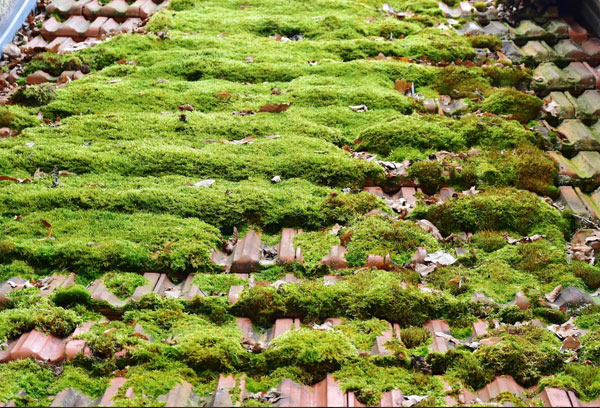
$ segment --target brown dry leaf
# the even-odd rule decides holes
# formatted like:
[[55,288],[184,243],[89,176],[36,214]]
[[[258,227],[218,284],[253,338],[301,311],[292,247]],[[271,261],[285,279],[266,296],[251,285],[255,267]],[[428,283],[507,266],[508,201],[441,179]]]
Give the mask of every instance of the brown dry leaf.
[[217,35],[218,38],[222,38],[226,36],[226,32],[223,32]]
[[271,90],[271,94],[275,95],[279,95],[281,94],[281,90],[280,89],[276,87],[277,88],[272,88]]
[[351,230],[344,234],[340,237],[340,241],[342,245],[346,245],[350,240],[352,238],[353,232],[352,230]]
[[233,115],[240,116],[248,116],[256,114],[256,111],[252,110],[240,110],[242,111],[237,111],[233,112]]
[[16,221],[17,221],[21,220],[23,216],[21,215],[15,215],[13,219]]
[[225,139],[222,140],[223,143],[237,145],[249,144],[250,143],[254,140],[254,137],[250,136],[244,138],[243,139],[230,141]]
[[349,106],[349,108],[353,111],[357,113],[361,113],[368,112],[368,107],[365,105],[357,105],[355,106]]
[[194,107],[188,104],[184,104],[178,107],[179,112],[180,111],[185,111],[194,112]]
[[174,241],[173,241],[166,243],[163,249],[165,253],[170,253],[171,251],[170,252],[170,248],[174,243]]
[[254,57],[250,56],[248,57],[246,57],[245,60],[246,62],[250,63],[254,62]]
[[240,5],[240,9],[242,9],[243,10],[252,8],[252,6],[248,5]]
[[403,79],[397,79],[395,82],[395,87],[394,89],[404,95],[409,91],[412,90],[413,84],[412,82],[408,82],[406,79],[402,78]]
[[258,112],[265,113],[280,113],[284,112],[290,108],[293,103],[294,102],[289,102],[291,103],[273,104],[267,104],[259,108]]
[[53,229],[51,224],[46,220],[42,219],[41,221],[43,225],[47,227],[49,229],[48,233],[44,239],[46,240],[50,240],[52,237]]
[[227,99],[232,97],[232,95],[228,92],[220,92],[216,94],[217,97],[221,99]]
[[13,181],[13,182],[22,183],[27,183],[32,181],[32,180],[28,178],[24,179],[12,177],[10,176],[0,175],[0,180]]
[[58,172],[59,177],[64,177],[75,176],[78,174],[64,170],[62,170]]

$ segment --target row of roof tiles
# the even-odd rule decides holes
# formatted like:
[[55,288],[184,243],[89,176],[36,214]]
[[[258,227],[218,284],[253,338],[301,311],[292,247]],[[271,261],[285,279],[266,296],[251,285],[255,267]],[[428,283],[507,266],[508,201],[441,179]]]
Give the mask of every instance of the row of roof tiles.
[[43,37],[46,41],[52,41],[60,37],[67,37],[77,41],[83,41],[89,38],[132,32],[138,29],[142,23],[142,19],[138,18],[129,18],[121,23],[113,18],[103,16],[97,17],[91,22],[82,16],[72,16],[62,23],[53,17],[47,20],[43,23],[41,32]]
[[118,19],[133,18],[137,18],[146,19],[152,14],[167,6],[168,0],[137,0],[131,4],[125,0],[112,0],[104,4],[97,0],[53,0],[46,8],[47,14],[58,13],[62,15],[75,16],[83,16],[88,19],[92,20],[98,17],[106,17]]

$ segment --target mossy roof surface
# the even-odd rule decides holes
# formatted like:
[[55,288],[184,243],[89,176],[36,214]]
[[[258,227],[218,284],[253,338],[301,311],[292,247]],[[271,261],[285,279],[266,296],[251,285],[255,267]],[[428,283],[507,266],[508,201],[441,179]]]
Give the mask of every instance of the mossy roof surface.
[[[513,323],[538,319],[545,325],[564,323],[572,314],[589,333],[582,337],[581,358],[600,366],[600,310],[594,305],[565,312],[545,307],[544,295],[560,285],[590,292],[600,287],[600,267],[572,261],[565,250],[575,225],[569,213],[559,211],[540,196],[558,196],[558,168],[543,152],[548,146],[531,124],[519,123],[536,117],[542,100],[515,90],[528,88],[531,70],[509,64],[472,64],[484,39],[469,39],[439,25],[447,22],[436,0],[387,1],[396,10],[407,11],[407,19],[385,15],[382,0],[172,0],[169,7],[150,18],[145,33],[123,34],[71,55],[40,54],[25,65],[25,75],[41,69],[58,75],[67,64],[87,64],[91,72],[59,89],[40,106],[9,105],[0,111],[0,122],[21,133],[0,142],[0,196],[0,282],[19,276],[34,281],[56,274],[74,274],[75,285],[61,288],[42,298],[43,284],[13,291],[0,307],[0,344],[35,329],[64,339],[85,322],[96,321],[88,333],[76,335],[87,342],[90,354],[64,363],[59,370],[31,359],[0,364],[0,403],[16,400],[19,405],[46,406],[59,391],[73,387],[93,398],[102,397],[111,379],[122,375],[127,381],[114,398],[115,405],[156,406],[175,385],[187,380],[200,397],[210,397],[220,376],[232,374],[251,392],[268,391],[286,377],[309,386],[332,374],[344,391],[353,391],[361,402],[377,406],[383,393],[395,389],[425,398],[422,405],[440,406],[464,388],[477,391],[499,375],[511,375],[522,386],[542,385],[569,388],[585,401],[600,397],[600,368],[563,360],[558,339],[548,330]],[[277,246],[284,228],[304,231],[291,241],[303,251],[304,263],[260,265],[251,278],[224,273],[210,256],[237,233],[242,237],[250,230],[259,231],[263,242]],[[476,185],[478,194],[466,194],[437,205],[420,204],[402,219],[386,200],[360,190],[377,185],[389,191],[403,182],[437,194],[445,186],[460,192]],[[156,272],[178,284],[194,273],[193,283],[205,295],[189,300],[153,293],[135,298],[135,291],[150,282]],[[249,354],[236,318],[250,318],[257,337],[269,340],[278,319],[297,319],[303,326],[277,337],[264,351]],[[421,97],[410,97],[394,88],[399,78],[413,83],[415,93],[431,99],[449,95],[465,103],[463,114],[449,117],[426,111]],[[458,261],[421,276],[409,262],[417,249],[450,252]],[[465,342],[446,354],[433,352],[433,335],[422,327],[428,320],[447,320],[453,336]],[[378,161],[423,160],[402,180],[390,175]],[[337,271],[320,262],[337,245],[345,245],[348,267]],[[113,307],[90,296],[100,282],[125,306]],[[389,328],[394,323],[402,336],[385,344],[389,354],[371,353]],[[292,103],[283,113],[238,114],[269,104]],[[364,268],[370,255],[389,256],[390,263],[380,270]],[[448,240],[438,240],[415,222],[424,219],[434,223]],[[471,325],[481,319],[490,323],[490,333],[476,338]],[[492,337],[501,340],[472,352],[466,342]],[[520,292],[530,300],[529,308],[523,310],[510,304]],[[245,286],[236,304],[231,304],[226,294],[235,286]],[[351,153],[361,149],[377,155],[375,160],[361,160]],[[440,165],[425,160],[442,149],[447,158]],[[535,233],[545,236],[534,242],[507,243]],[[334,328],[320,327],[329,317],[342,319]],[[369,111],[358,113],[349,106],[366,105]],[[490,303],[473,301],[475,294],[485,295]],[[473,240],[460,240],[462,232],[475,234]],[[299,282],[283,283],[293,273]],[[214,179],[210,188],[197,183]],[[124,395],[131,386],[136,398]],[[187,103],[194,111],[177,109]],[[270,38],[278,34],[294,41]],[[507,324],[492,331],[495,322]]]

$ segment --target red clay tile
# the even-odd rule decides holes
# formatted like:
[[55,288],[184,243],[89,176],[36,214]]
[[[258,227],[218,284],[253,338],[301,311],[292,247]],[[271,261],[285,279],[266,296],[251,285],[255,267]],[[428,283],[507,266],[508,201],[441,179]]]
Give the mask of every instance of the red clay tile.
[[12,360],[21,359],[32,358],[43,361],[54,363],[61,361],[65,358],[65,340],[52,335],[46,335],[36,330],[23,334],[12,348],[10,352],[10,356]]
[[88,396],[84,394],[80,391],[72,388],[68,388],[59,392],[54,398],[50,406],[51,407],[87,407],[92,406],[92,399]]
[[102,25],[99,30],[99,32],[102,36],[103,34],[107,35],[111,35],[115,34],[119,32],[120,24],[112,18],[108,18]]
[[569,24],[569,35],[572,40],[581,43],[588,39],[588,34],[587,30],[577,23],[574,18],[570,17],[566,17],[564,20]]
[[184,380],[182,384],[178,384],[172,389],[168,393],[165,398],[165,407],[180,407],[199,406],[200,401],[197,395],[193,391],[193,386],[189,383]]
[[116,18],[121,19],[127,17],[127,12],[131,6],[124,0],[112,0],[100,10],[101,15],[107,17]]
[[152,292],[157,283],[161,276],[161,274],[157,273],[148,272],[143,275],[147,280],[147,284],[137,287],[131,297],[131,299],[136,301],[146,294]]
[[442,320],[430,320],[424,324],[424,328],[426,328],[434,337],[436,332],[450,333],[450,329],[448,324],[446,321]]
[[75,284],[75,274],[73,273],[65,275],[66,274],[57,274],[55,273],[44,282],[44,288],[40,292],[40,296],[48,296],[56,289],[61,288],[65,288]]
[[242,292],[244,288],[244,286],[238,285],[233,285],[235,286],[231,286],[228,295],[228,300],[231,305],[236,304],[239,299],[239,297]]
[[183,288],[181,292],[181,297],[187,300],[191,300],[197,296],[205,297],[206,295],[197,285],[193,284],[194,276],[196,275],[189,275],[186,279],[184,283]]
[[93,0],[87,3],[84,5],[82,14],[89,20],[92,20],[98,16],[100,16],[100,10],[101,10],[103,6],[97,1],[99,0]]
[[544,406],[549,407],[571,407],[580,406],[577,404],[574,405],[569,396],[567,391],[556,388],[547,387],[536,397],[544,401]]
[[278,403],[278,407],[309,407],[313,406],[314,394],[312,389],[301,385],[289,379],[283,379],[277,389],[281,395],[281,399]]
[[383,393],[379,407],[402,407],[403,405],[404,398],[401,390],[393,390]]
[[314,401],[318,407],[346,407],[346,399],[344,394],[335,380],[329,373],[325,379],[313,386]]
[[344,257],[346,250],[345,246],[339,245],[335,245],[331,250],[329,254],[324,257],[321,261],[322,263],[331,267],[335,269],[341,269],[348,268],[348,265]]
[[111,380],[109,386],[103,395],[98,405],[100,406],[107,407],[112,406],[114,397],[122,386],[124,385],[127,379],[123,377],[118,377]]
[[293,263],[296,259],[296,251],[293,245],[293,238],[297,235],[297,231],[295,229],[287,228],[282,231],[281,240],[277,247],[278,251],[278,262],[283,263]]
[[26,79],[26,84],[29,85],[40,84],[50,82],[53,78],[51,75],[43,71],[39,70],[29,75]]
[[159,3],[154,3],[154,1],[152,0],[148,0],[140,6],[139,11],[139,16],[141,19],[145,19],[149,17],[151,15],[165,7],[168,2],[169,1],[163,1]]
[[478,337],[487,334],[489,323],[486,321],[482,320],[478,320],[478,321],[473,323],[472,326],[473,331],[473,335]]
[[243,239],[239,240],[234,250],[233,255],[230,272],[233,273],[248,273],[257,271],[259,268],[261,242],[259,234],[254,231],[249,231]]
[[300,320],[292,318],[280,318],[276,319],[271,333],[270,340],[274,339],[290,330],[299,328],[300,324]]
[[480,399],[484,402],[489,402],[495,398],[502,393],[511,393],[516,396],[519,397],[523,395],[525,391],[525,389],[515,382],[512,376],[508,375],[504,375],[495,378],[492,382],[488,384],[482,389],[478,391],[478,395]]
[[582,43],[582,47],[585,52],[589,55],[590,63],[593,66],[597,66],[600,62],[600,39],[595,37],[589,39]]
[[42,28],[41,32],[44,39],[49,40],[53,39],[57,37],[56,32],[60,29],[62,25],[56,18],[52,17],[51,18],[47,20],[42,24]]
[[55,36],[77,38],[81,38],[86,37],[86,33],[91,23],[82,16],[71,16],[68,20],[63,23],[54,33]]
[[576,214],[580,215],[584,215],[588,213],[587,207],[585,205],[580,199],[573,188],[568,186],[559,186],[560,194],[560,200],[569,208]]
[[235,388],[236,384],[235,378],[231,375],[229,376],[225,376],[221,374],[218,381],[217,385],[217,389],[214,395],[212,403],[208,406],[217,407],[232,407],[233,403],[230,392]]
[[63,53],[65,49],[69,48],[76,44],[76,43],[72,38],[68,37],[56,37],[52,42],[48,44],[48,51],[56,53]]
[[74,339],[76,340],[71,340],[66,344],[65,349],[65,355],[68,360],[73,360],[77,354],[83,354],[89,357],[91,356],[91,352],[90,348],[86,346],[86,341],[82,339]]
[[135,31],[140,27],[142,26],[142,20],[138,18],[129,18],[119,26],[118,32],[121,33],[130,33]]
[[353,391],[349,391],[346,395],[346,407],[366,407],[366,405],[360,402],[356,397],[355,393]]
[[30,53],[36,51],[46,51],[48,47],[48,43],[40,36],[36,36],[26,44],[22,47],[22,50],[27,53]]
[[514,304],[520,308],[520,309],[524,310],[529,308],[529,301],[525,295],[521,292],[517,292],[515,296]]
[[16,277],[9,279],[1,284],[0,285],[0,303],[6,302],[8,299],[8,295],[14,290],[22,285],[26,285],[27,281],[19,277]]

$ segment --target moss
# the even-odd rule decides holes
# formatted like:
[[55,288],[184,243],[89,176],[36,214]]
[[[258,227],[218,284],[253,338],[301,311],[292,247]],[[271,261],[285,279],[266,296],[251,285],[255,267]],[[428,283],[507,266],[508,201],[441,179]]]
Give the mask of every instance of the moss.
[[349,391],[354,391],[359,401],[370,406],[374,406],[380,403],[382,394],[387,391],[394,389],[400,389],[404,395],[429,395],[434,397],[441,394],[441,382],[435,377],[422,374],[421,372],[410,370],[400,366],[382,367],[375,365],[372,361],[365,359],[364,359],[345,365],[341,370],[334,373],[334,377],[338,380],[342,389]]
[[482,249],[486,252],[493,252],[504,247],[506,244],[506,238],[500,233],[496,231],[481,231],[474,234],[472,239],[472,243],[478,248]]
[[502,43],[500,38],[494,35],[476,35],[474,36],[469,36],[468,39],[471,45],[475,48],[486,48],[493,52],[502,49]]
[[405,346],[410,349],[416,348],[425,343],[431,338],[431,336],[428,330],[421,327],[409,327],[400,330],[400,337]]
[[407,116],[400,119],[388,121],[365,129],[359,135],[359,149],[375,152],[385,156],[392,154],[395,149],[409,147],[418,149],[459,151],[466,148],[475,146],[492,147],[496,149],[509,148],[525,143],[530,143],[536,141],[533,133],[525,129],[515,121],[510,121],[497,117],[468,115],[458,119],[435,116],[431,116],[424,120],[419,116]]
[[594,330],[582,336],[581,340],[582,344],[581,357],[582,359],[590,361],[597,365],[600,364],[600,331],[596,328]]
[[564,371],[559,374],[552,376],[540,379],[540,387],[552,387],[574,391],[577,396],[584,401],[589,401],[600,397],[600,390],[598,386],[600,383],[600,368],[582,364],[571,364],[564,367]]
[[409,167],[408,172],[408,177],[417,179],[418,184],[426,194],[434,194],[438,191],[444,180],[443,173],[443,166],[436,161],[418,161]]
[[582,279],[588,288],[593,291],[600,287],[600,268],[593,266],[581,261],[573,261],[573,271],[574,275]]
[[39,85],[28,85],[18,89],[12,97],[12,101],[30,106],[41,106],[46,105],[55,99],[56,99],[56,92],[54,86],[47,84],[43,84]]
[[338,370],[347,360],[358,357],[358,353],[356,349],[342,333],[338,332],[305,329],[301,329],[289,331],[273,340],[265,353],[265,357],[270,367],[295,366],[301,368],[303,377],[309,383],[313,383],[322,379],[326,374]]
[[302,249],[302,254],[305,261],[310,264],[314,264],[320,262],[323,257],[331,251],[332,247],[339,244],[339,238],[335,235],[331,234],[327,231],[321,232],[306,232],[295,236],[293,241],[294,247]]
[[381,216],[373,216],[362,219],[348,228],[352,233],[350,240],[346,246],[347,250],[345,257],[349,264],[355,266],[365,266],[368,255],[379,255],[384,256],[389,253],[394,261],[401,264],[408,260],[413,253],[416,247],[421,246],[431,249],[437,249],[437,243],[433,237],[415,224],[404,221],[393,221]]
[[504,230],[513,231],[522,235],[526,235],[546,225],[554,225],[566,232],[569,225],[559,212],[534,194],[510,188],[503,189],[492,189],[471,197],[465,196],[451,199],[440,205],[417,209],[412,215],[416,218],[426,218],[437,226],[444,235],[454,232],[466,231],[475,232],[486,230]]
[[531,95],[512,89],[504,89],[493,93],[483,101],[481,109],[486,112],[502,115],[510,115],[521,122],[528,122],[537,118],[542,105],[542,100],[533,95]]
[[198,286],[202,291],[208,295],[215,295],[227,293],[232,285],[246,285],[248,281],[237,276],[238,275],[224,274],[217,275],[207,274],[196,274],[192,283]]
[[54,291],[52,299],[54,303],[58,306],[65,307],[69,307],[76,304],[86,305],[90,303],[91,297],[89,293],[86,288],[80,285],[73,285],[66,288],[60,288]]
[[169,8],[176,11],[181,11],[191,9],[196,6],[196,1],[194,0],[174,0],[169,3]]
[[137,287],[142,286],[148,283],[148,279],[139,274],[122,272],[119,273],[111,272],[103,276],[103,282],[107,289],[121,299],[126,299],[132,295]]

